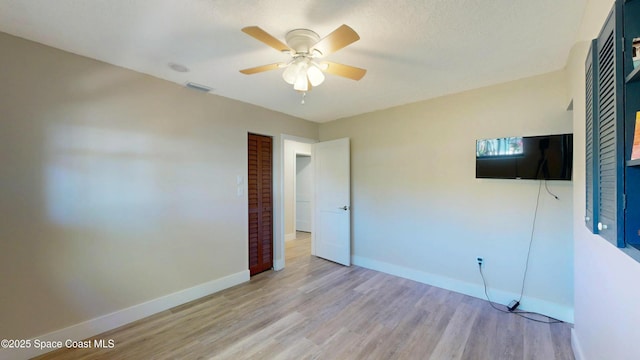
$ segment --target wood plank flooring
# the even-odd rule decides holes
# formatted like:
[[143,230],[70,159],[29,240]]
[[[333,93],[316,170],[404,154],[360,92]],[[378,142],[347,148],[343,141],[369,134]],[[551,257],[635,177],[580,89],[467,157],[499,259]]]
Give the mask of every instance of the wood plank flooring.
[[37,359],[334,359],[542,359],[574,359],[570,344],[570,324],[538,324],[511,314],[505,314],[492,309],[486,301],[355,266],[345,267],[310,256],[310,239],[308,235],[286,242],[286,268],[279,272],[268,271],[253,277],[249,282],[163,312],[95,337],[99,339],[115,339],[114,349],[94,349],[62,350],[43,355]]

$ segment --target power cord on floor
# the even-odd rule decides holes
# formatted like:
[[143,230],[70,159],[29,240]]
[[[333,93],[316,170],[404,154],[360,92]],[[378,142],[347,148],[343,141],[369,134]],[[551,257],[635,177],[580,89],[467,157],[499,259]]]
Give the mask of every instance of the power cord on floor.
[[[491,307],[498,311],[505,313],[509,313],[517,315],[521,317],[532,321],[541,323],[550,324],[563,323],[563,321],[544,315],[532,312],[520,311],[510,311],[497,307],[495,303],[491,301],[488,294],[486,281],[482,269],[482,264],[479,264],[479,270],[483,283],[485,296]],[[550,320],[544,321],[527,316],[525,315],[536,315],[544,317]]]

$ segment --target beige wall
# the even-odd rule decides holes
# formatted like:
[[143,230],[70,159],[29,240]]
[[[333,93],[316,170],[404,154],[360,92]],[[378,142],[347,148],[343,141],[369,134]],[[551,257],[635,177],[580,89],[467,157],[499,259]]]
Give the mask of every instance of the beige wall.
[[[352,242],[354,263],[386,271],[484,298],[475,257],[484,256],[487,279],[494,300],[506,303],[519,294],[539,185],[535,180],[480,180],[475,178],[475,139],[509,136],[571,133],[571,115],[567,110],[566,82],[564,71],[549,74],[321,124],[320,141],[344,137],[351,137],[352,165]],[[548,187],[561,198],[556,200],[542,190],[528,275],[522,307],[556,316],[571,321],[573,317],[572,226],[572,182],[551,181]]]
[[274,163],[276,206],[280,207],[280,133],[315,139],[319,133],[317,124],[217,96],[198,93],[175,84],[64,52],[0,33],[0,159],[2,166],[0,188],[0,338],[26,338],[36,336],[213,280],[247,270],[247,196],[237,196],[237,175],[243,176],[245,189],[247,168],[246,141],[248,131],[274,136]]
[[585,75],[585,62],[589,45],[589,40],[597,36],[613,4],[613,0],[591,0],[587,8],[581,29],[580,40],[573,48],[567,64],[567,71],[569,78],[569,90],[574,102],[573,122],[574,126],[574,164],[574,214],[573,218],[575,255],[575,322],[573,340],[574,351],[577,359],[640,359],[640,344],[637,340],[637,333],[640,322],[640,313],[637,309],[640,289],[637,285],[640,274],[640,264],[623,251],[615,247],[606,240],[589,232],[584,223],[585,209]]

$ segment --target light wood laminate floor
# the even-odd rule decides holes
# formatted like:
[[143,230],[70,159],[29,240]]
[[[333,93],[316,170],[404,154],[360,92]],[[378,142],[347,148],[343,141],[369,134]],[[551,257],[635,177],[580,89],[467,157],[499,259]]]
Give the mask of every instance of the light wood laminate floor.
[[570,343],[570,324],[543,324],[493,310],[486,301],[355,266],[345,267],[310,256],[310,238],[302,232],[298,239],[286,242],[286,268],[279,272],[270,271],[254,276],[249,282],[160,313],[95,337],[115,340],[115,348],[106,350],[86,349],[57,351],[44,355],[40,359],[369,359],[543,359],[573,359]]

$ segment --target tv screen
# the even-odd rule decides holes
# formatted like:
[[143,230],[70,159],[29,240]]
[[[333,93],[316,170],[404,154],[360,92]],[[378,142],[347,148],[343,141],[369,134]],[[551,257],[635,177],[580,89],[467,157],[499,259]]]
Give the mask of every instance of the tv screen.
[[572,134],[561,134],[559,135],[531,136],[527,137],[511,137],[476,140],[476,178],[524,179],[571,180],[572,168],[572,158],[573,138]]

